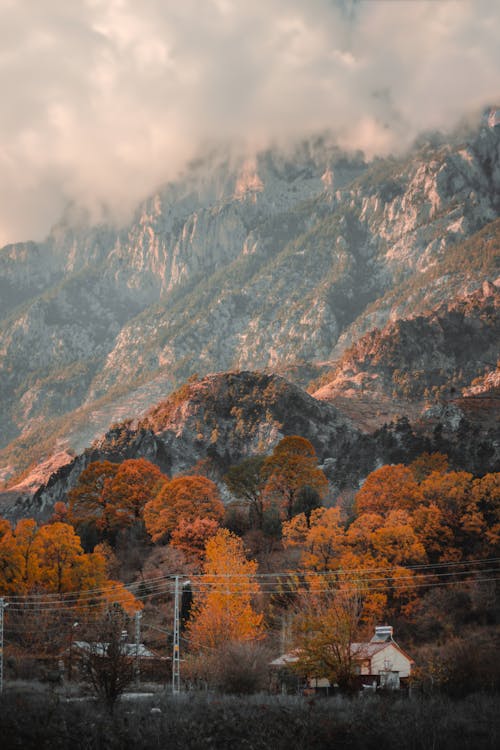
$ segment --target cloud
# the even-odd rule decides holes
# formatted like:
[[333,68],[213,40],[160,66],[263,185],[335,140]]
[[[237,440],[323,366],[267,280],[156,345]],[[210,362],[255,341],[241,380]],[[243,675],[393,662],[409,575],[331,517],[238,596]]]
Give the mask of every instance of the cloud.
[[500,27],[500,7],[495,0],[246,0],[58,0],[3,0],[0,13],[0,242],[43,237],[69,200],[86,206],[96,217],[105,203],[119,218],[163,181],[173,177],[204,143],[233,141],[252,149],[331,127],[345,147],[365,149],[369,155],[404,147],[423,129],[451,126],[462,113],[497,99],[500,68],[500,47],[496,36]]

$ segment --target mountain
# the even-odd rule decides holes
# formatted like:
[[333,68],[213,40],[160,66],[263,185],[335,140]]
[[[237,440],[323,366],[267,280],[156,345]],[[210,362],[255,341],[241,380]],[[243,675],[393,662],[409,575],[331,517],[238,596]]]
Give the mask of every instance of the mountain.
[[316,398],[335,404],[349,413],[348,405],[359,409],[358,396],[363,403],[371,403],[370,415],[373,425],[387,420],[388,410],[392,408],[392,418],[403,409],[414,416],[425,409],[428,404],[456,398],[463,391],[471,395],[479,391],[478,386],[465,391],[477,377],[485,386],[489,381],[486,374],[496,369],[500,343],[500,287],[485,281],[480,290],[442,303],[429,312],[391,322],[381,329],[375,329],[363,335],[354,345],[344,352],[335,368],[322,375],[315,388],[310,388]]
[[493,470],[500,460],[500,426],[496,425],[479,425],[467,419],[465,412],[456,405],[440,406],[414,425],[403,417],[368,434],[357,428],[353,422],[332,405],[314,398],[295,385],[278,376],[246,371],[211,374],[199,380],[192,379],[148,411],[143,418],[135,422],[128,420],[115,425],[78,456],[63,459],[60,466],[51,465],[49,478],[41,487],[31,486],[28,480],[0,495],[1,514],[14,519],[26,515],[45,518],[50,514],[55,502],[66,499],[67,491],[75,485],[81,472],[91,461],[104,460],[120,462],[126,459],[143,457],[153,462],[170,475],[195,471],[207,474],[219,484],[224,495],[223,476],[230,466],[255,453],[268,453],[283,436],[299,434],[312,442],[334,493],[356,489],[372,470],[385,463],[409,462],[425,451],[440,451],[449,454],[451,466],[480,474]]
[[366,332],[391,320],[409,318],[497,279],[500,187],[500,128],[481,127],[473,132],[424,139],[405,156],[365,162],[360,154],[343,154],[326,136],[309,140],[289,150],[270,149],[249,159],[217,151],[190,165],[184,174],[143,203],[125,229],[93,225],[73,208],[43,243],[13,244],[0,250],[0,475],[5,479],[55,453],[80,452],[113,421],[141,414],[193,373],[266,368],[289,372],[302,363],[311,369],[335,360]]

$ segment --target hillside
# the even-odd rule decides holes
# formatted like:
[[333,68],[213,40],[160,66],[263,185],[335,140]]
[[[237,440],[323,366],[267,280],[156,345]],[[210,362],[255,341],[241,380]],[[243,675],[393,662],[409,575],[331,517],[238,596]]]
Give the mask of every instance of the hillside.
[[60,465],[53,463],[32,476],[0,495],[2,515],[9,517],[28,515],[45,518],[58,500],[66,500],[67,491],[76,483],[81,472],[92,460],[122,461],[126,459],[143,457],[159,466],[162,471],[171,475],[195,471],[206,473],[222,486],[221,479],[230,466],[251,455],[270,452],[283,436],[299,434],[311,441],[330,483],[332,493],[356,489],[372,470],[385,463],[409,462],[425,451],[440,451],[449,454],[451,466],[481,474],[495,469],[500,461],[500,428],[498,423],[480,425],[455,404],[436,407],[413,425],[403,417],[368,434],[361,431],[332,405],[314,398],[298,387],[278,376],[245,371],[212,374],[199,380],[193,379],[156,405],[141,420],[121,422],[115,425],[77,457],[60,454]]
[[395,415],[405,404],[407,412],[416,414],[430,404],[455,398],[477,378],[484,378],[485,374],[495,369],[500,353],[500,288],[486,281],[480,290],[439,305],[430,312],[391,322],[381,329],[376,329],[362,336],[352,347],[345,351],[335,368],[321,376],[316,388],[310,388],[315,397],[339,405],[349,399],[355,403],[358,397],[372,405],[372,418],[376,418],[376,412],[391,404]]
[[293,373],[295,363],[331,362],[366,331],[465,294],[498,277],[498,207],[500,187],[500,129],[481,128],[465,135],[424,141],[403,157],[365,162],[360,155],[341,154],[326,136],[304,142],[286,153],[275,149],[245,160],[216,152],[191,165],[184,175],[145,202],[125,229],[90,225],[85,217],[71,211],[42,244],[11,245],[0,250],[1,317],[0,374],[0,476],[5,480],[56,451],[80,451],[116,420],[139,415],[192,374],[234,369],[268,369]]

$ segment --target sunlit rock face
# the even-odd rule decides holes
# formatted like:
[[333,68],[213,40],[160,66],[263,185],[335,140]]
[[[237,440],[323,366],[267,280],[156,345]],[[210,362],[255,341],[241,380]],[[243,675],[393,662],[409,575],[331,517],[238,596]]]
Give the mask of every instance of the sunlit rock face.
[[[0,470],[5,478],[26,462],[26,452],[45,457],[57,437],[61,448],[79,450],[117,418],[143,411],[164,393],[190,375],[236,368],[279,368],[300,361],[329,361],[369,330],[427,309],[454,296],[471,292],[494,272],[484,248],[498,236],[497,218],[500,189],[499,128],[483,128],[464,137],[423,143],[402,158],[365,163],[361,156],[341,153],[326,137],[306,141],[295,148],[268,150],[249,159],[215,152],[192,164],[181,177],[144,202],[127,227],[93,226],[73,209],[43,242],[9,246],[0,250],[0,449]],[[459,251],[465,241],[472,242],[465,265]],[[20,435],[24,443],[11,444]]]

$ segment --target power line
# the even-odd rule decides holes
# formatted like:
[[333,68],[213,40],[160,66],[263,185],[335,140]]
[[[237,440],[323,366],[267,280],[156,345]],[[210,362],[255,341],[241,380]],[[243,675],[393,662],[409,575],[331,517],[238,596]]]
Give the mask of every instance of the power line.
[[[144,597],[133,592],[142,587],[157,589],[168,583],[174,584],[176,574],[168,574],[149,579],[123,584],[63,593],[53,593],[14,595],[3,598],[14,605],[18,602],[36,605],[83,603],[87,599],[94,599],[105,598],[107,594],[117,593],[121,586],[139,599]],[[350,576],[358,574],[393,572],[395,566],[387,567],[363,568],[348,569],[339,567],[328,571],[286,571],[270,573],[257,573],[252,576],[252,580],[271,579],[281,579],[290,580],[291,578],[319,576],[323,577]],[[413,571],[441,568],[454,568],[500,562],[500,557],[447,562],[397,566],[406,570]],[[202,585],[209,585],[206,579],[247,579],[249,574],[201,574],[189,574],[191,579],[198,581]],[[170,591],[174,592],[174,585]]]
[[[437,578],[473,576],[500,572],[498,568],[467,569],[448,571],[424,572],[419,568],[411,568],[399,565],[396,569],[364,569],[365,575],[358,575],[356,570],[343,571],[342,580],[337,580],[336,571],[326,571],[330,576],[325,576],[323,571],[316,571],[281,574],[275,574],[273,581],[270,577],[261,582],[255,581],[254,585],[248,587],[248,575],[243,581],[241,576],[207,576],[208,580],[199,579],[195,581],[194,588],[201,591],[205,589],[222,593],[235,594],[242,592],[255,594],[275,592],[286,593],[283,588],[276,588],[280,585],[297,587],[300,583],[309,584],[317,580],[327,583],[331,575],[336,576],[332,582],[339,583],[357,581],[364,584],[381,582],[406,581],[413,583],[423,579],[422,586],[430,583],[429,579]],[[11,603],[12,612],[30,612],[47,613],[57,611],[73,611],[82,606],[87,609],[100,608],[108,601],[104,595],[100,597],[94,596],[89,601],[64,597],[58,601],[44,601],[36,597],[27,596],[23,601],[19,600]],[[134,596],[138,602],[156,596],[176,593],[170,578],[149,587],[149,591]],[[374,576],[367,573],[378,573],[383,570],[390,570],[392,575],[382,576]],[[128,603],[124,597],[116,596],[111,600],[120,603]],[[411,570],[422,571],[407,575],[401,574]],[[240,584],[247,584],[242,590]]]
[[[368,578],[346,581],[341,590],[362,592],[363,591],[406,590],[425,588],[436,586],[455,586],[469,582],[465,579],[455,580],[423,581],[408,579],[408,582],[397,585],[397,581],[406,580],[405,577],[372,579]],[[205,593],[214,593],[228,596],[247,595],[257,596],[264,595],[302,593],[299,586],[294,589],[285,590],[281,587],[266,588],[262,589],[258,587],[231,589],[226,585],[217,589],[215,586],[205,589]],[[41,610],[47,615],[54,615],[75,612],[75,607],[63,606],[59,605]],[[496,575],[471,578],[470,582],[492,582],[500,580]],[[320,587],[309,588],[312,593],[331,593],[334,589],[327,584]],[[12,607],[12,612],[27,614],[37,614],[37,610],[20,607]],[[85,604],[85,609],[101,609],[105,602]],[[138,597],[139,602],[159,594],[159,592],[155,592]],[[124,605],[129,603],[128,599],[122,599],[116,598],[113,603]],[[160,592],[170,594],[175,593],[174,589],[168,588]],[[481,571],[473,571],[474,576],[480,575]],[[493,570],[490,572],[500,572],[500,570]],[[304,585],[310,582],[304,581]]]

